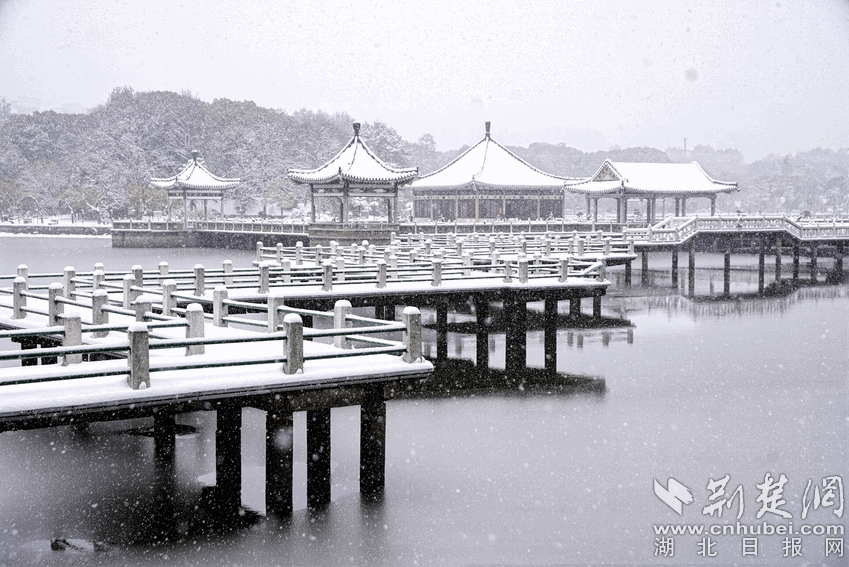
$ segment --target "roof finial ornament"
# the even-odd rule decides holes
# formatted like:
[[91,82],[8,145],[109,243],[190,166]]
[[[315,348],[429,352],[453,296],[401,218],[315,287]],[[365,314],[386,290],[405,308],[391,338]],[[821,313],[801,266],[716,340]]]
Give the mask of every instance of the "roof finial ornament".
[[490,129],[491,123],[488,121],[486,121],[485,124],[485,136],[486,138],[490,138]]
[[197,163],[199,159],[200,155],[199,151],[195,149],[193,150],[192,151],[192,158],[195,163]]
[[358,122],[354,122],[353,124],[354,134],[355,136],[359,136],[360,127],[360,123]]

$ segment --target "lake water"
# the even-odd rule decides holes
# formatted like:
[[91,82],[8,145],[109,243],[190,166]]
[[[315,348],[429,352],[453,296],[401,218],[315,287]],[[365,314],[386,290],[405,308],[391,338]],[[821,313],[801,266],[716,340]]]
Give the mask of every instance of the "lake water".
[[[670,287],[668,255],[652,257],[648,284],[642,285],[636,261],[632,288],[624,288],[621,268],[609,271],[614,284],[603,301],[603,316],[631,323],[604,329],[561,329],[558,333],[558,372],[604,379],[604,389],[579,390],[527,377],[523,386],[424,395],[387,402],[386,494],[380,502],[361,501],[358,490],[359,408],[335,409],[332,414],[332,504],[318,515],[306,511],[304,414],[295,414],[295,513],[289,521],[263,517],[264,417],[260,411],[245,410],[243,437],[243,503],[260,515],[236,530],[216,534],[194,529],[203,513],[202,493],[214,470],[214,413],[178,416],[177,479],[180,541],[154,543],[150,524],[153,444],[140,421],[96,424],[83,431],[69,427],[0,434],[0,565],[591,565],[848,565],[849,549],[839,556],[849,513],[841,509],[849,473],[849,287],[819,284],[779,297],[757,298],[757,257],[735,257],[730,299],[722,300],[722,255],[699,255],[694,299]],[[109,239],[0,237],[0,273],[12,273],[19,263],[28,263],[31,273],[60,271],[69,264],[81,272],[102,261],[107,269],[154,268],[163,259],[173,267],[216,266],[228,258],[239,268],[254,259],[251,251],[111,249]],[[654,481],[667,490],[677,481],[691,490],[693,500],[678,513],[655,494]],[[449,333],[449,357],[475,361],[475,336]],[[531,330],[527,342],[529,365],[543,367],[543,332]],[[504,334],[492,334],[489,347],[491,367],[504,369]],[[668,525],[727,531],[716,535],[657,535]],[[66,538],[80,550],[50,551],[51,538]],[[725,500],[722,516],[704,514],[705,507]],[[679,285],[686,291],[686,255],[681,256]],[[425,330],[426,351],[435,352],[435,332]],[[723,491],[708,484],[729,475]],[[784,527],[791,536],[766,533]],[[102,542],[105,551],[93,551],[93,542]]]

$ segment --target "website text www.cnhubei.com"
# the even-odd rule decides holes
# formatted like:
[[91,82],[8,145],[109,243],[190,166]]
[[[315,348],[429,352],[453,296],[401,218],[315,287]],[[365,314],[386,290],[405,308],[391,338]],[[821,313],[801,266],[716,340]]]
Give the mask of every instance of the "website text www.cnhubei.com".
[[722,536],[727,535],[731,536],[752,535],[802,535],[827,536],[844,535],[844,526],[840,524],[804,524],[796,526],[791,522],[776,524],[772,524],[765,522],[750,524],[738,522],[734,524],[653,524],[655,535],[701,535]]

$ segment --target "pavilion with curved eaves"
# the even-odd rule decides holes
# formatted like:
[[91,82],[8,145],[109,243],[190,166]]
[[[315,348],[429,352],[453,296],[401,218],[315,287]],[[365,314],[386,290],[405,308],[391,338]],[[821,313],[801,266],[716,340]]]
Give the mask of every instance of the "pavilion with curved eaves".
[[296,183],[309,185],[311,196],[311,221],[316,224],[315,198],[333,198],[339,202],[341,211],[339,219],[342,224],[348,223],[350,214],[350,199],[359,197],[387,199],[388,208],[387,223],[398,224],[398,188],[414,179],[418,173],[418,168],[398,168],[390,166],[377,157],[361,138],[359,134],[360,123],[353,123],[354,135],[338,154],[325,164],[315,169],[302,169],[288,168],[287,176]]
[[705,198],[710,200],[711,215],[715,215],[717,194],[739,191],[737,182],[717,181],[708,176],[697,162],[685,163],[638,163],[605,161],[594,175],[583,180],[567,182],[565,186],[568,191],[587,196],[587,214],[595,222],[598,218],[598,201],[602,198],[616,199],[617,223],[627,222],[629,200],[640,200],[644,202],[645,220],[652,225],[657,219],[657,200],[661,199],[662,203],[669,198],[674,199],[674,213],[677,217],[686,215],[687,201],[694,198]]
[[490,122],[485,122],[485,137],[441,169],[415,180],[411,185],[414,198],[414,214],[415,218],[453,220],[461,218],[475,220],[501,218],[538,219],[564,216],[564,181],[572,179],[548,174],[532,166],[492,139],[490,133]]
[[184,230],[188,230],[188,213],[190,201],[204,201],[204,219],[208,219],[208,201],[218,201],[220,210],[223,216],[223,201],[224,191],[238,186],[242,181],[238,178],[221,178],[208,171],[204,165],[199,153],[196,149],[192,153],[192,157],[182,169],[174,176],[167,178],[153,178],[149,181],[151,186],[167,190],[169,203],[168,210],[168,220],[171,221],[171,202],[175,200],[182,200],[184,209],[183,220]]

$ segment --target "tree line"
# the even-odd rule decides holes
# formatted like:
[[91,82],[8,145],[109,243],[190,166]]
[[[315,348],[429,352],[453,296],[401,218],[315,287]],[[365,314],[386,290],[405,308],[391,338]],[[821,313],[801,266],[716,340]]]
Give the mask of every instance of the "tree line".
[[[137,92],[129,87],[115,88],[104,103],[84,114],[63,114],[52,111],[13,115],[5,99],[0,99],[0,214],[6,216],[69,214],[77,218],[96,218],[108,212],[113,218],[142,217],[167,206],[166,192],[149,187],[150,178],[172,176],[189,160],[193,149],[199,150],[208,169],[218,176],[242,178],[242,183],[226,195],[239,213],[291,209],[295,204],[307,201],[306,189],[291,182],[286,175],[287,167],[314,168],[328,161],[352,136],[352,119],[348,114],[301,110],[291,113],[257,106],[254,102],[223,99],[205,102],[188,92]],[[790,156],[770,156],[747,165],[738,150],[720,150],[698,145],[690,151],[639,147],[586,153],[565,144],[534,143],[527,147],[508,148],[537,168],[556,175],[583,177],[591,175],[606,158],[621,161],[699,162],[712,178],[739,182],[741,192],[731,197],[736,207],[748,212],[791,212],[805,210],[844,214],[849,208],[849,150],[813,150]],[[384,162],[399,167],[418,167],[421,175],[442,167],[469,147],[438,152],[434,138],[427,133],[414,142],[405,141],[390,125],[377,121],[361,125],[361,136]]]

